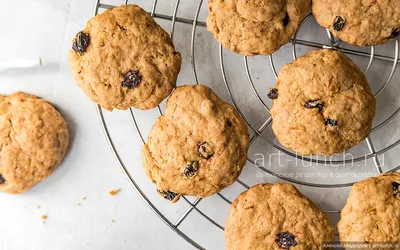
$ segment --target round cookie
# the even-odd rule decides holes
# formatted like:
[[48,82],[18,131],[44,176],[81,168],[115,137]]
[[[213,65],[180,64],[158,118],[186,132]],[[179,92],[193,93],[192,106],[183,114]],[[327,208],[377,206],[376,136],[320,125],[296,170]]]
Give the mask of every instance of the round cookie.
[[49,103],[32,95],[18,92],[8,96],[0,95],[0,143],[1,147],[0,154],[0,192],[21,193],[26,191],[39,182],[49,176],[62,160],[67,150],[69,139],[69,135],[66,122],[56,109]]
[[376,102],[365,76],[353,62],[341,52],[333,50],[312,50],[292,63],[286,65],[280,70],[276,86],[268,95],[273,101],[271,112],[273,120],[272,128],[277,138],[282,145],[302,155],[332,155],[343,151],[358,144],[370,134],[373,120],[375,116]]
[[311,2],[310,0],[209,0],[209,13],[207,19],[207,27],[209,31],[213,33],[216,39],[226,48],[237,53],[248,56],[255,55],[267,55],[277,51],[280,47],[289,42],[309,10]]
[[317,22],[323,27],[327,28],[336,36],[348,43],[359,46],[369,46],[386,43],[392,39],[398,37],[400,33],[400,1],[396,0],[368,0],[364,1],[358,0],[313,0],[312,7],[312,12]]
[[181,53],[176,52],[169,36],[152,18],[146,11],[136,5],[124,5],[107,11],[89,20],[85,29],[76,35],[68,59],[73,76],[76,82],[91,100],[97,103],[107,110],[120,109],[126,109],[132,107],[143,109],[154,108],[168,96],[176,85],[177,76],[180,71],[181,63]]
[[167,101],[165,114],[159,118],[153,127],[148,137],[148,141],[143,148],[143,164],[147,175],[156,185],[159,194],[174,202],[178,200],[181,195],[189,195],[199,197],[209,196],[232,184],[239,176],[247,160],[247,152],[249,145],[249,138],[247,126],[235,108],[222,100],[207,87],[202,85],[186,85],[177,88]]
[[328,220],[328,216],[318,208],[307,198],[300,193],[293,185],[287,184],[260,184],[252,187],[241,195],[232,203],[225,227],[226,250],[251,250],[255,249],[259,250],[302,249],[306,250],[313,249],[322,249],[323,243],[334,241],[334,231]]
[[341,213],[341,219],[338,224],[338,229],[341,242],[391,243],[400,243],[400,173],[390,173],[367,179],[358,183],[354,184],[351,191],[346,204]]

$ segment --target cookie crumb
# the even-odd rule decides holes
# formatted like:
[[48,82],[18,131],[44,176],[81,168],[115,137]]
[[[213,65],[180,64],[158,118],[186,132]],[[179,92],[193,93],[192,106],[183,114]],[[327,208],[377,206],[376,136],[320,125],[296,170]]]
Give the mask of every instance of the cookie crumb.
[[113,196],[114,196],[122,190],[120,189],[114,189],[116,190],[112,190],[108,193]]
[[39,205],[35,208],[40,209],[42,207]]
[[82,200],[86,200],[87,197],[86,196],[82,198]]
[[112,222],[113,223],[116,221],[113,219]]
[[76,204],[79,206],[81,206],[81,203]]
[[41,218],[42,220],[46,220],[48,217],[46,215],[42,215]]

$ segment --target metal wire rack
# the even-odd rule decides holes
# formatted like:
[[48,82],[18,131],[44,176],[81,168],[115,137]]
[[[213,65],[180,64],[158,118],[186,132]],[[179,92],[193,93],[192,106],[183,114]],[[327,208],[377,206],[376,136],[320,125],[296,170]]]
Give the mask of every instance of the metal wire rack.
[[[196,242],[180,229],[181,224],[194,209],[196,211],[215,227],[224,230],[224,227],[204,213],[198,206],[202,199],[197,199],[192,202],[186,197],[182,197],[183,201],[187,203],[189,207],[180,217],[175,223],[169,220],[151,201],[136,181],[122,159],[110,133],[105,116],[101,107],[97,105],[97,110],[103,130],[109,145],[118,163],[130,181],[153,212],[167,225],[177,234],[197,249],[206,249]],[[368,64],[364,71],[365,75],[369,70],[374,60],[379,60],[393,63],[391,69],[389,76],[384,83],[375,94],[377,98],[382,93],[391,81],[399,63],[399,40],[395,41],[393,56],[389,56],[379,55],[375,53],[375,47],[372,46],[369,53],[357,50],[347,49],[341,46],[341,41],[337,39],[327,30],[327,35],[330,43],[325,44],[304,40],[298,39],[298,35],[305,22],[310,18],[311,14],[308,14],[302,22],[300,27],[291,40],[293,60],[297,58],[296,46],[301,45],[313,48],[327,48],[339,50],[349,55],[354,55],[369,58]],[[246,122],[253,134],[250,139],[250,146],[258,138],[289,156],[309,162],[316,163],[327,164],[327,161],[298,155],[282,147],[262,134],[264,130],[270,127],[271,121],[270,115],[260,126],[256,127],[247,120],[246,116],[237,103],[232,92],[232,88],[227,79],[224,60],[224,49],[219,44],[219,63],[223,81],[230,98],[230,100],[237,109]],[[175,25],[177,23],[192,25],[191,40],[191,64],[194,83],[198,85],[198,78],[196,68],[195,54],[196,32],[198,27],[206,27],[205,22],[199,21],[199,14],[203,4],[204,0],[198,0],[193,19],[182,18],[177,16],[178,11],[181,1],[176,0],[174,10],[172,16],[156,13],[157,0],[153,0],[152,8],[150,13],[154,18],[167,20],[171,21],[170,35],[174,39]],[[400,144],[400,139],[383,148],[378,151],[375,150],[374,145],[370,137],[365,140],[370,154],[349,160],[330,161],[330,163],[341,164],[364,161],[368,159],[372,159],[378,175],[383,172],[378,156],[383,154],[394,148]],[[311,187],[322,188],[332,188],[349,187],[354,183],[328,184],[323,184],[301,181],[296,179],[278,175],[273,171],[257,164],[254,159],[249,157],[247,161],[256,166],[267,173],[288,182]],[[244,69],[250,86],[254,96],[266,112],[270,112],[268,105],[264,102],[254,84],[247,57],[243,57]],[[372,133],[382,128],[395,118],[400,112],[400,106],[389,116],[383,121],[372,128]],[[128,112],[142,142],[145,143],[140,127],[137,122],[133,109],[129,109]],[[100,9],[110,9],[117,6],[102,3],[98,0],[96,0],[93,15],[96,15]],[[269,62],[275,78],[277,78],[277,73],[273,57],[273,55],[269,55]],[[231,204],[231,201],[219,192],[217,195],[225,202]],[[239,179],[236,182],[248,190],[249,185]],[[400,166],[398,166],[386,172],[394,172],[399,170]],[[339,213],[339,211],[324,211],[327,213]],[[158,110],[159,114],[162,115],[162,110],[159,105]],[[129,0],[125,0],[126,5]]]

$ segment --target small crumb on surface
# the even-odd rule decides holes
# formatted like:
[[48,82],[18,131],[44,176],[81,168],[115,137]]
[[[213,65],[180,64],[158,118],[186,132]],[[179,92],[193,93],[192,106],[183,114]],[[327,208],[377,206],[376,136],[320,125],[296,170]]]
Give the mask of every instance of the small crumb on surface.
[[39,205],[38,204],[37,209],[40,209],[42,207]]
[[112,222],[113,223],[116,221],[113,219]]
[[108,193],[113,196],[120,192],[122,190],[120,189],[114,189],[116,190],[112,190]]
[[81,203],[76,204],[79,206],[81,206]]
[[82,198],[82,200],[86,200],[87,197],[86,196]]
[[48,218],[46,215],[42,215],[41,217],[44,221],[45,220]]

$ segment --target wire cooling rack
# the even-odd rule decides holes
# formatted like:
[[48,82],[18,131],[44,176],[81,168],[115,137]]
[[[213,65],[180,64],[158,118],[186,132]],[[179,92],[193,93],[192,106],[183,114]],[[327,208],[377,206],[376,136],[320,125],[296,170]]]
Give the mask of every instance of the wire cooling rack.
[[[371,159],[378,174],[383,173],[382,165],[378,157],[399,145],[400,139],[390,143],[376,152],[371,136],[365,140],[368,152],[351,159],[342,158],[334,160],[320,159],[316,157],[307,157],[298,155],[282,147],[274,140],[269,138],[263,132],[270,128],[271,120],[270,115],[258,127],[248,120],[245,113],[238,104],[233,92],[233,88],[229,82],[226,71],[226,63],[224,55],[224,49],[219,44],[219,65],[225,87],[231,102],[237,109],[246,122],[252,135],[250,141],[250,148],[258,138],[261,142],[274,148],[295,159],[315,164],[343,164],[367,161]],[[97,110],[104,133],[111,149],[120,166],[143,199],[154,213],[177,234],[197,249],[205,249],[202,242],[195,241],[180,228],[184,220],[195,210],[200,216],[208,222],[208,226],[212,226],[224,230],[223,226],[197,206],[203,199],[193,199],[183,196],[182,200],[188,204],[188,208],[183,212],[175,222],[169,219],[161,211],[160,207],[155,205],[133,176],[121,157],[112,137],[105,116],[101,107],[97,105]],[[399,63],[399,44],[398,40],[394,42],[394,49],[392,55],[383,55],[375,53],[375,47],[370,47],[370,51],[358,50],[347,48],[327,30],[328,43],[324,44],[312,41],[299,39],[298,34],[312,14],[308,14],[303,21],[299,29],[291,40],[293,60],[297,58],[297,52],[296,48],[298,45],[321,49],[326,48],[339,50],[348,55],[363,57],[369,61],[364,71],[365,75],[369,71],[373,62],[377,60],[390,63],[391,67],[389,75],[382,85],[375,92],[376,97],[380,96],[388,86],[392,79]],[[197,28],[206,28],[205,22],[199,21],[199,14],[202,7],[207,2],[200,0],[194,5],[193,19],[177,17],[181,1],[176,0],[173,11],[173,15],[160,14],[156,12],[158,1],[154,0],[150,14],[157,19],[171,21],[170,32],[171,38],[174,39],[175,25],[179,23],[191,26],[190,60],[194,83],[198,85],[198,76],[195,57],[196,37]],[[319,188],[338,188],[351,186],[354,182],[338,183],[331,184],[327,183],[308,182],[278,174],[277,172],[257,163],[254,158],[249,157],[248,162],[268,174],[289,182],[305,186]],[[253,96],[266,112],[270,112],[269,106],[263,97],[269,89],[265,87],[261,95],[255,84],[249,65],[248,57],[243,57],[244,71]],[[400,112],[400,106],[395,111],[372,128],[372,133],[376,132],[392,121]],[[141,128],[137,120],[133,109],[129,109],[128,112],[142,142],[145,143]],[[94,16],[101,10],[114,8],[114,5],[106,4],[96,0],[94,11]],[[274,55],[270,55],[268,59],[273,75],[277,78],[277,72],[274,60]],[[232,201],[221,193],[216,195],[230,205]],[[236,182],[247,190],[250,185],[240,179]],[[386,170],[386,172],[398,171],[400,166]],[[324,211],[328,213],[338,214],[340,211]],[[158,112],[162,116],[162,109],[159,105]],[[129,2],[125,0],[125,5]]]

